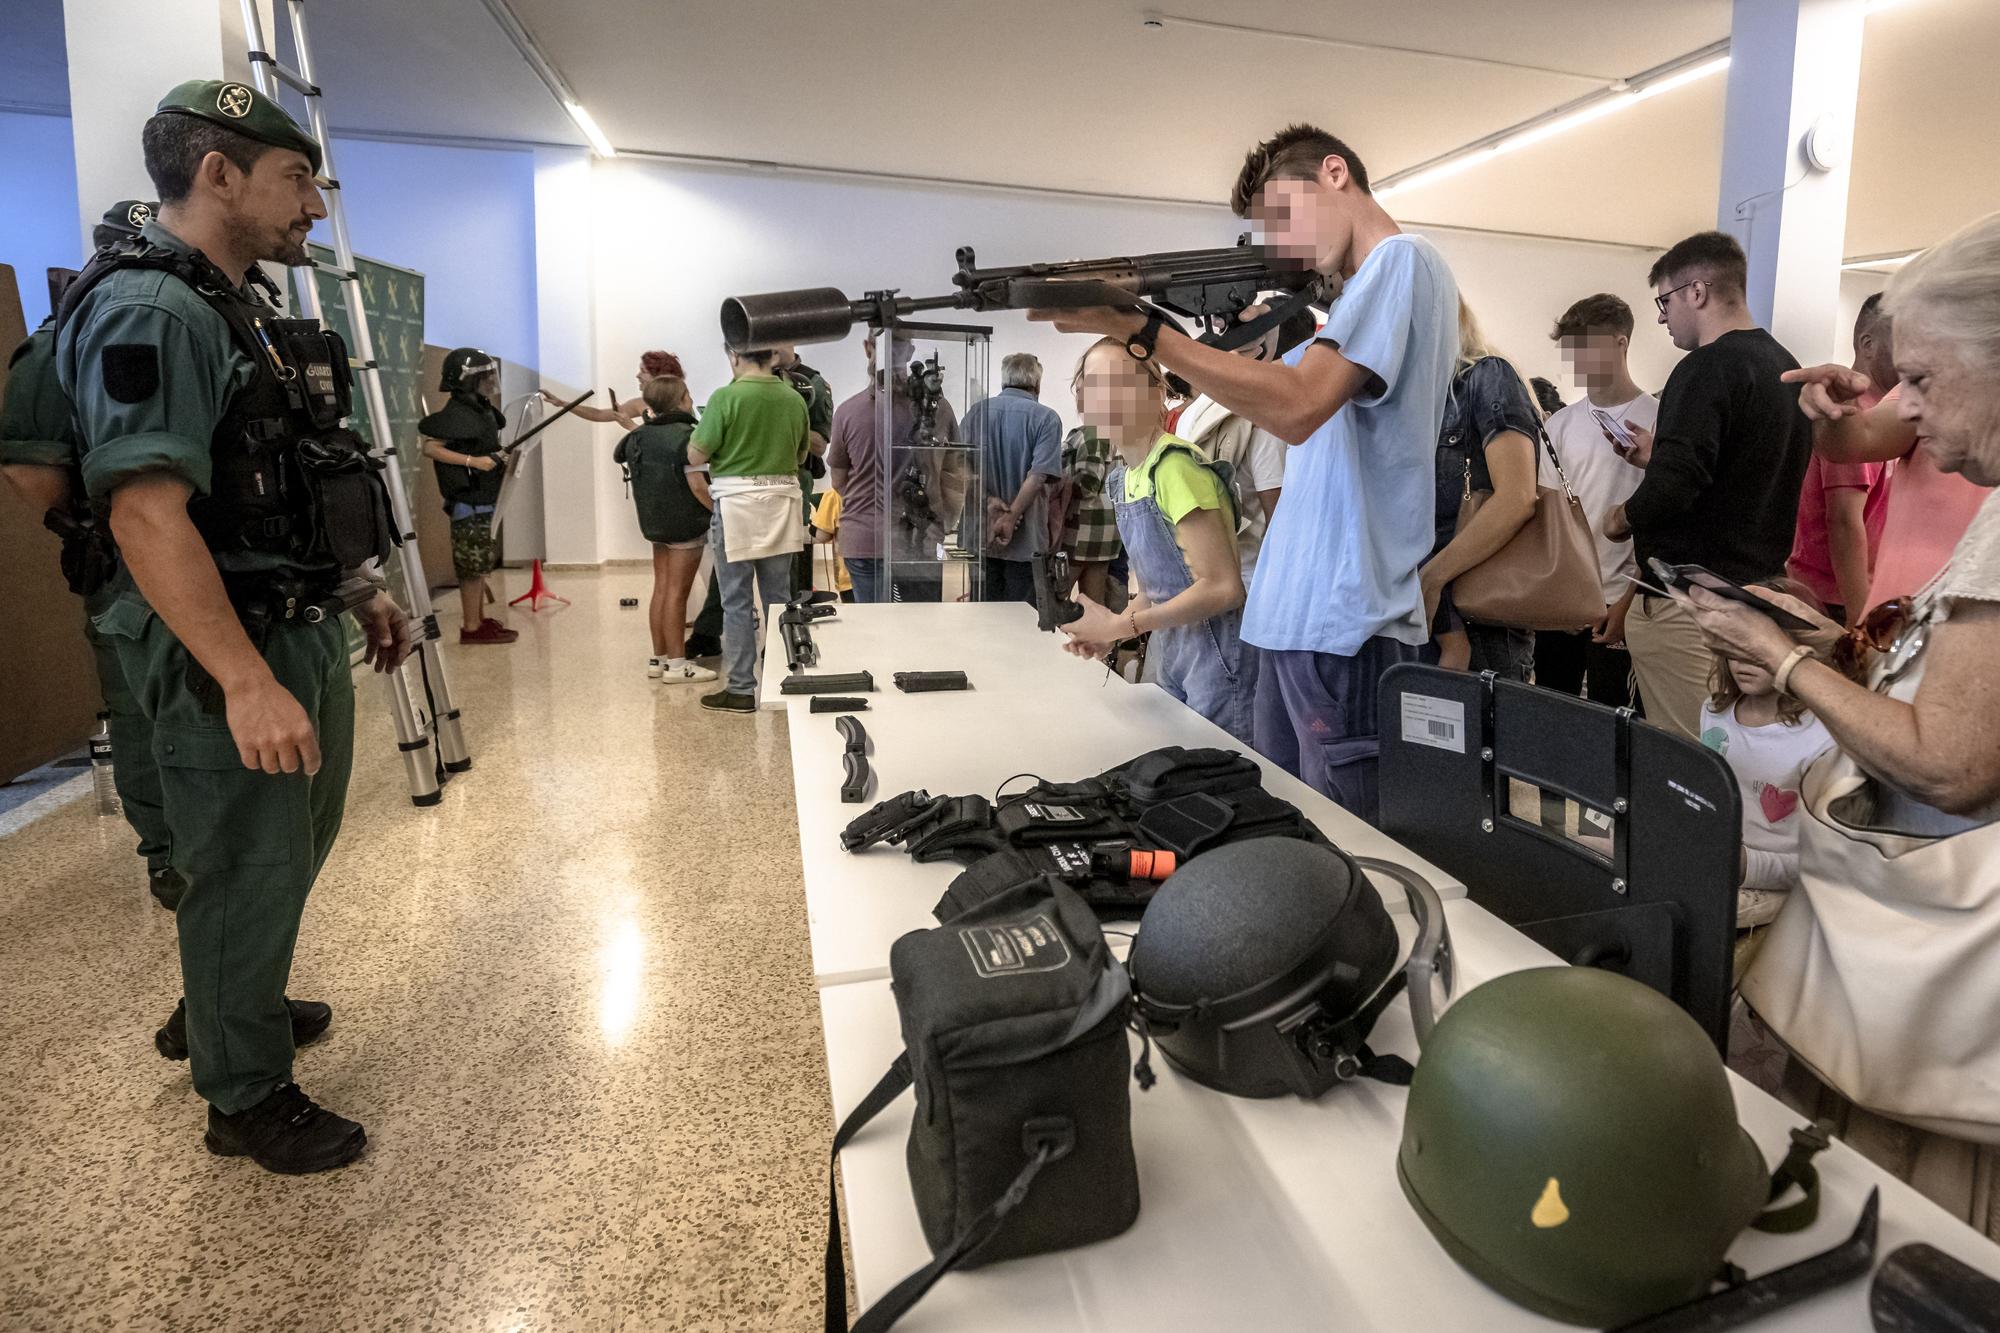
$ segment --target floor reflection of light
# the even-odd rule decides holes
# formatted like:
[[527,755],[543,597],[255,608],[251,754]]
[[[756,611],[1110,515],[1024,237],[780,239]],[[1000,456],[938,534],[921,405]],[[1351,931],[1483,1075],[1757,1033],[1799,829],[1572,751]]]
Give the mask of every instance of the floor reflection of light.
[[600,951],[602,982],[600,994],[600,1026],[608,1045],[620,1045],[629,1033],[636,1019],[643,985],[642,966],[644,940],[636,921],[626,918],[610,923],[607,942]]

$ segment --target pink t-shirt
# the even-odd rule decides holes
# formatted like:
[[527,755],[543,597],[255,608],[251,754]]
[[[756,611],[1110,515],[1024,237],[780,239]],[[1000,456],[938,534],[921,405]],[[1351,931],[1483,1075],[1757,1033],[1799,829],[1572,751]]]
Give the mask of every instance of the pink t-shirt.
[[1791,575],[1808,585],[1824,605],[1840,605],[1844,600],[1835,573],[1830,545],[1828,523],[1829,493],[1843,488],[1866,491],[1863,511],[1864,529],[1871,571],[1883,541],[1894,464],[1882,463],[1853,464],[1828,462],[1816,454],[1811,458],[1805,475],[1798,507],[1795,542],[1787,564]]
[[1958,474],[1942,472],[1922,449],[1916,449],[1896,463],[1869,598],[1871,607],[1896,597],[1916,594],[1936,576],[1993,489],[1979,486]]

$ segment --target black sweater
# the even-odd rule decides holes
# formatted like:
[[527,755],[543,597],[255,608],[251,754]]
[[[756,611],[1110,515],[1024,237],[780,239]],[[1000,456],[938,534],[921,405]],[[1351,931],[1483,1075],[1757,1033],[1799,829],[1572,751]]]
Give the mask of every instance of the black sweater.
[[1732,331],[1689,353],[1672,372],[1662,393],[1652,459],[1642,482],[1626,504],[1643,579],[1654,581],[1647,563],[1654,556],[1671,563],[1698,563],[1727,578],[1745,583],[1782,575],[1793,544],[1799,494],[1813,444],[1810,424],[1798,408],[1799,386],[1782,383],[1779,375],[1799,364],[1766,330]]

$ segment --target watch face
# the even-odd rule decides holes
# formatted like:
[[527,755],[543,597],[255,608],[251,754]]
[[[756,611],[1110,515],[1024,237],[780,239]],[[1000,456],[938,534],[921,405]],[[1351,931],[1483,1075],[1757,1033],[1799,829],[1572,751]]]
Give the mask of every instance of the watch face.
[[1141,338],[1133,338],[1127,342],[1126,346],[1128,353],[1138,360],[1147,360],[1151,354],[1151,350]]

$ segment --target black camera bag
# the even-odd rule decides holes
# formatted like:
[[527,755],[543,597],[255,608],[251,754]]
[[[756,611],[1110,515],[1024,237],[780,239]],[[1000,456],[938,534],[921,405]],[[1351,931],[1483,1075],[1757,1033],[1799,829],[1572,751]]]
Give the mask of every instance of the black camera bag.
[[[948,1271],[1088,1244],[1123,1233],[1138,1216],[1138,1180],[1130,1133],[1129,983],[1088,907],[1061,883],[1045,879],[1003,893],[946,926],[905,934],[891,948],[891,978],[906,1050],[837,1130],[833,1158],[864,1125],[914,1083],[917,1103],[906,1154],[912,1189],[933,1262],[902,1281],[856,1321],[852,1333],[885,1330]],[[838,1208],[830,1180],[826,1288],[826,1328],[846,1331],[845,1275]]]

